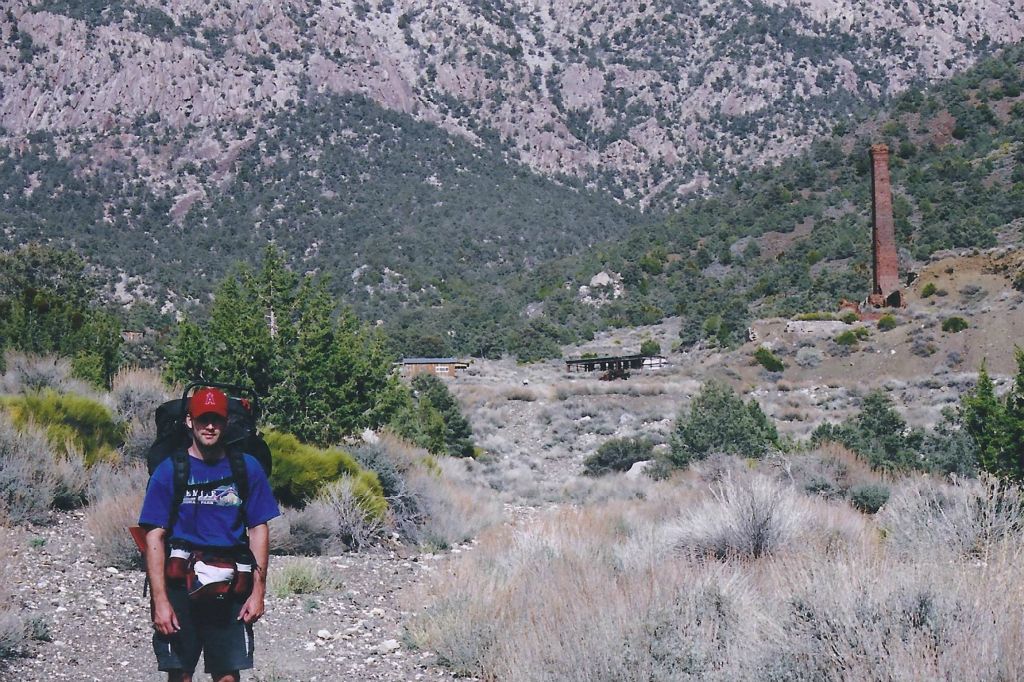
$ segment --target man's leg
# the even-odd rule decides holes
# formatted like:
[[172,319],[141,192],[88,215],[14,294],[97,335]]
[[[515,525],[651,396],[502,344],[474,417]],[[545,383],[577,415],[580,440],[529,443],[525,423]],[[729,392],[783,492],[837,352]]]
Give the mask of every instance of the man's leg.
[[168,682],[192,682],[192,673],[187,672],[180,670],[176,671],[168,671]]
[[212,674],[213,682],[239,682],[240,678],[240,671],[232,671],[225,673],[216,673]]

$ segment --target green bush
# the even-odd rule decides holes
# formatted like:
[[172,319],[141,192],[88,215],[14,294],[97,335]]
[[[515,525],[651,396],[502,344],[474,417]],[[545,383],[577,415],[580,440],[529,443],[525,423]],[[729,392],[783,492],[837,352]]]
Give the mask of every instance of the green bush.
[[843,346],[850,346],[858,343],[858,336],[851,330],[845,330],[834,338],[834,342]]
[[888,331],[894,329],[898,324],[896,318],[890,314],[885,314],[877,321],[877,328],[881,331]]
[[874,468],[884,470],[905,470],[921,467],[921,462],[918,456],[923,438],[923,433],[917,430],[908,430],[906,422],[896,410],[890,397],[881,391],[875,391],[864,398],[860,412],[851,419],[839,425],[823,423],[812,434],[812,443],[816,445],[826,441],[839,442],[855,452],[864,459]]
[[937,287],[934,282],[927,282],[923,287],[921,291],[921,295],[923,298],[927,298],[937,293]]
[[815,312],[802,313],[797,315],[792,319],[799,321],[832,321],[836,320],[836,316],[833,312],[817,311]]
[[640,350],[640,354],[646,356],[655,356],[660,355],[662,351],[661,346],[655,339],[646,339],[641,343]]
[[941,327],[943,332],[953,333],[957,333],[966,329],[970,326],[964,318],[958,316],[954,316],[944,320]]
[[298,558],[277,564],[269,574],[268,591],[277,598],[282,598],[297,594],[316,594],[333,591],[342,586],[341,578],[332,567],[324,565],[314,559],[304,558]]
[[870,331],[865,327],[862,326],[843,331],[834,338],[834,342],[840,345],[847,346],[854,345],[870,336]]
[[888,487],[880,484],[863,484],[855,486],[850,490],[849,497],[851,503],[855,508],[864,513],[871,514],[876,514],[888,500],[890,496],[890,491]]
[[669,460],[676,467],[686,466],[690,461],[702,459],[713,453],[737,454],[748,457],[762,457],[771,447],[778,447],[778,433],[754,399],[745,403],[730,387],[713,379],[704,384],[687,412],[679,415],[672,438]]
[[776,356],[772,352],[769,348],[762,346],[755,351],[754,356],[755,360],[770,372],[782,372],[785,368],[785,364]]
[[840,320],[849,325],[851,325],[859,321],[859,315],[855,312],[851,310],[848,310],[840,316]]
[[361,506],[372,515],[383,515],[387,508],[381,484],[376,474],[361,468],[353,457],[340,449],[323,449],[301,443],[293,435],[270,431],[264,435],[272,453],[274,464],[270,482],[276,497],[283,505],[302,506],[312,499],[328,484],[347,476],[352,478],[355,494]]
[[83,454],[87,464],[112,459],[124,439],[124,426],[116,422],[112,413],[102,404],[90,398],[73,394],[60,394],[49,389],[40,393],[26,394],[2,399],[2,404],[17,428],[24,429],[31,422],[45,430],[48,440],[53,448],[63,454]]
[[611,439],[602,444],[595,453],[587,457],[584,461],[585,475],[596,476],[615,471],[627,471],[637,462],[653,459],[653,444],[649,439],[642,437],[634,438],[619,438]]

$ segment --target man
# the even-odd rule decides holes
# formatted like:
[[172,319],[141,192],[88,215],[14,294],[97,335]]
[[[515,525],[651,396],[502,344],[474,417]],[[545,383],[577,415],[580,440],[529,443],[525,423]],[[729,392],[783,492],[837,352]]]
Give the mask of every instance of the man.
[[[151,589],[154,650],[160,670],[168,673],[168,682],[191,682],[201,651],[204,655],[205,670],[217,682],[238,682],[241,670],[253,668],[253,625],[263,614],[269,546],[268,521],[280,514],[261,464],[250,455],[243,455],[249,490],[243,501],[222,437],[228,422],[228,398],[221,390],[205,387],[195,392],[189,401],[185,422],[193,440],[187,452],[188,482],[175,514],[173,456],[166,459],[153,471],[140,514],[140,525],[146,529],[146,567]],[[243,590],[224,567],[236,563],[237,568],[251,567],[251,594],[230,594]],[[202,600],[216,584],[203,582],[220,579],[231,585],[228,594]],[[167,556],[173,548],[175,555],[191,555],[189,580],[180,580],[186,560]]]

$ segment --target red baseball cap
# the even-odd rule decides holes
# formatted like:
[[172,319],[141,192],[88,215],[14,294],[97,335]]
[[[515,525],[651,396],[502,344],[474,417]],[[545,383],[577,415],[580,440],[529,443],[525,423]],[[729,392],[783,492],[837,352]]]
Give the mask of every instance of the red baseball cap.
[[189,413],[194,419],[209,413],[214,413],[224,419],[228,418],[228,399],[225,393],[215,388],[202,388],[194,393],[191,397],[189,403]]

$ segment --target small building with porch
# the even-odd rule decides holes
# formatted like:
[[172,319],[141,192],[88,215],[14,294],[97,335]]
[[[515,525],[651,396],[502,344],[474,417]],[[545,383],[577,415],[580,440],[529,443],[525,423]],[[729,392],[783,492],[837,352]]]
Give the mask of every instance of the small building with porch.
[[596,357],[565,360],[567,372],[589,372],[600,371],[608,378],[628,378],[630,372],[664,367],[667,363],[667,359],[659,355],[649,355],[636,354],[632,355]]
[[432,374],[441,378],[454,378],[458,372],[469,367],[468,362],[454,358],[403,358],[400,369],[401,376],[405,378],[411,378],[421,374]]

